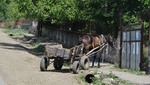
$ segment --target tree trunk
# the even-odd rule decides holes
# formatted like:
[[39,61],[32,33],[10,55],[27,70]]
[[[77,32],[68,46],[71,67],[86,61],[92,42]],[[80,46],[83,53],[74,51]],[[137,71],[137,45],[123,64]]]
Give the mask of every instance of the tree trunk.
[[150,14],[149,17],[149,37],[148,50],[148,64],[147,73],[150,74]]
[[117,19],[118,21],[117,14],[117,8],[115,8],[114,11],[114,30],[115,28],[114,32],[114,36],[116,39],[118,35],[117,32],[119,28],[117,21],[118,23]]
[[90,20],[89,25],[90,25],[89,28],[89,33],[92,34],[92,22]]
[[120,31],[122,28],[122,15],[121,17],[122,14],[120,9],[117,9],[117,6],[114,10],[114,29],[115,27],[114,36],[116,39],[118,36],[119,29]]
[[38,34],[37,32],[38,37],[41,37],[42,35],[42,20],[38,20],[38,27],[37,25]]

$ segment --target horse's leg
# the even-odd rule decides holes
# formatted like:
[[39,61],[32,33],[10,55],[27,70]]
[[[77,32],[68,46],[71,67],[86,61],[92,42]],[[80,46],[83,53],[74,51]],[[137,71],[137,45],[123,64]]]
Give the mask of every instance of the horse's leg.
[[94,64],[96,57],[95,55],[93,58],[92,65],[93,68],[94,66]]
[[100,68],[100,64],[101,56],[101,52],[99,52],[97,53],[98,61],[98,68]]

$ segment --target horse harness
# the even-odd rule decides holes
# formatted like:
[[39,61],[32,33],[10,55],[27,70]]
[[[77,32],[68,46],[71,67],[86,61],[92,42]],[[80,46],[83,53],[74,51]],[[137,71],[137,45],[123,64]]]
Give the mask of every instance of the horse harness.
[[103,49],[105,48],[105,52],[108,53],[108,51],[107,44],[108,46],[106,39],[103,34],[102,34],[98,36],[102,38],[102,45],[106,45]]

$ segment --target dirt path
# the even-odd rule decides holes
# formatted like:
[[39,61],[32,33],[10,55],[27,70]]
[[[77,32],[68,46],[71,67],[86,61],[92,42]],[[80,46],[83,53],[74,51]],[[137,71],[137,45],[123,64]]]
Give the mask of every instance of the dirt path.
[[5,34],[2,31],[2,29],[0,29],[0,73],[5,83],[6,81],[7,85],[78,85],[77,81],[72,77],[76,76],[75,74],[71,74],[68,67],[62,67],[64,68],[60,71],[55,71],[52,66],[53,65],[49,66],[48,70],[49,69],[52,69],[45,72],[41,72],[39,68],[40,58],[29,53],[21,46],[19,42],[17,42],[14,40],[10,38]]

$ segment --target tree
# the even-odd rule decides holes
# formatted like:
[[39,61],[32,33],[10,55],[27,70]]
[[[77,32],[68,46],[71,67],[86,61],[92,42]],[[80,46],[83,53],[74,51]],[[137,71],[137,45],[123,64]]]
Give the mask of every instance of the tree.
[[123,25],[127,25],[132,24],[139,23],[139,20],[140,16],[144,9],[148,8],[147,7],[148,0],[141,1],[141,0],[94,0],[46,0],[10,0],[10,3],[8,4],[7,13],[7,17],[11,19],[17,19],[24,18],[37,20],[39,21],[38,26],[38,36],[41,36],[42,26],[42,22],[49,18],[51,19],[50,23],[60,25],[62,29],[63,28],[69,28],[69,27],[76,31],[81,30],[87,30],[87,32],[102,33],[114,33],[117,38],[118,31],[122,28],[120,27]]
[[14,0],[11,0],[10,2],[7,11],[8,9],[7,13],[9,14],[7,14],[9,19],[13,19],[17,20],[23,18],[29,19],[38,20],[38,29],[37,27],[38,31],[38,36],[41,36],[42,34],[41,35],[42,31],[42,23],[46,18],[50,16],[50,9],[52,0],[16,0],[18,1]]
[[1,0],[0,3],[0,21],[2,21],[6,20],[6,11],[7,5],[6,0]]

